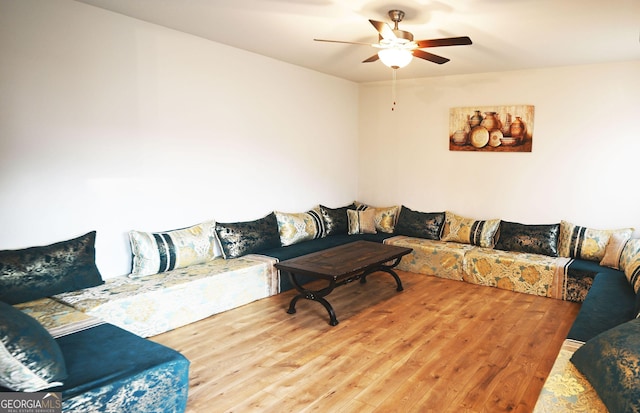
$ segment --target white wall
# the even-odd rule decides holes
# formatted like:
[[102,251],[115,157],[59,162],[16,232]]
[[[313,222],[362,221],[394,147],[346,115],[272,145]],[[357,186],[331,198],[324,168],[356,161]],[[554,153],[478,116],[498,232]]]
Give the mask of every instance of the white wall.
[[[402,204],[421,211],[437,211],[448,210],[479,219],[497,218],[531,224],[558,222],[562,219],[593,228],[640,227],[640,191],[638,162],[640,153],[640,62],[634,62],[406,80],[397,81],[398,107],[391,112],[391,82],[364,84],[360,86],[360,134],[359,199],[374,205]],[[536,106],[532,153],[489,153],[448,151],[449,109],[455,107],[505,105],[528,104]]]
[[69,0],[0,0],[0,207],[0,250],[54,243],[97,229],[97,264],[105,279],[130,271],[129,229],[157,231],[188,226],[211,218],[224,222],[256,219],[274,210],[301,212],[319,203],[338,207],[352,201],[357,193],[357,168],[358,88],[355,84]]

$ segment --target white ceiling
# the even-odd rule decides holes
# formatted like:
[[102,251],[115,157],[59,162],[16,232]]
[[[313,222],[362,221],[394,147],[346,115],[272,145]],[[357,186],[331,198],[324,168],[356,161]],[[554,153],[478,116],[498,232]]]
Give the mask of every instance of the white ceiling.
[[411,64],[397,72],[398,79],[575,65],[640,59],[640,0],[311,0],[76,0],[85,3],[283,61],[356,82],[390,80],[392,71],[379,62],[361,64],[377,50],[367,46],[314,42],[314,38],[331,39],[371,43],[377,41],[377,33],[367,19],[389,22],[387,11],[395,8],[406,12],[405,20],[400,23],[400,29],[412,32],[417,40],[469,35],[474,45],[431,48],[425,50],[452,59],[447,64],[439,65],[415,58]]

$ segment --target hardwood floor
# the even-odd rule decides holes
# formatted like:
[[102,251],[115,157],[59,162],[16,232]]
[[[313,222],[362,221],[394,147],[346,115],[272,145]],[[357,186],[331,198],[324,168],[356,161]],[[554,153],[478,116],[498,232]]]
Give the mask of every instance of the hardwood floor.
[[188,412],[412,412],[530,412],[559,349],[579,309],[579,304],[399,271],[405,290],[396,293],[394,280],[387,274],[379,273],[369,276],[365,285],[355,283],[336,289],[328,298],[333,305],[340,323],[334,327],[329,326],[327,311],[318,303],[301,299],[293,316],[285,312],[295,292],[291,290],[151,338],[183,353],[191,362]]

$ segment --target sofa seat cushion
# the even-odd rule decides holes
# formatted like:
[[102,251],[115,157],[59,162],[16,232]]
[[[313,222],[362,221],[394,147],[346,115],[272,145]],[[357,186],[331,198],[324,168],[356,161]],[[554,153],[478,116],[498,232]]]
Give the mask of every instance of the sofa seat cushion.
[[568,258],[556,257],[551,257],[543,255],[517,252],[512,252],[483,248],[476,248],[466,252],[464,260],[464,280],[474,284],[496,287],[507,290],[554,298],[561,298],[562,284],[564,277],[564,265],[568,262]]
[[436,276],[443,278],[455,280],[463,280],[463,265],[465,253],[475,247],[471,245],[452,242],[448,242],[411,237],[401,236],[396,236],[384,242],[393,245],[411,248],[414,250],[411,253],[403,257],[397,268],[404,271]]
[[567,338],[584,342],[609,329],[633,319],[636,315],[635,306],[636,297],[624,274],[619,271],[607,273],[600,273],[595,276],[593,283],[569,332]]
[[565,340],[557,356],[550,373],[543,386],[533,411],[535,413],[557,413],[580,412],[588,413],[595,412],[607,412],[607,409],[594,388],[585,377],[570,361],[572,355],[583,343],[570,340]]
[[125,276],[108,279],[105,284],[97,287],[56,295],[55,299],[70,306],[144,337],[155,335],[194,322],[212,315],[278,293],[277,273],[273,266],[274,260],[248,256],[226,260],[221,258],[217,258],[209,262],[175,270],[133,279]]
[[601,273],[617,273],[621,271],[600,265],[596,262],[582,259],[571,259],[565,269],[565,281],[562,295],[562,299],[569,301],[580,302],[584,301],[590,289],[596,274]]
[[167,347],[139,337],[110,324],[105,324],[56,339],[66,359],[69,376],[64,385],[50,390],[62,393],[64,411],[75,412],[184,412],[187,403],[189,361],[179,353]]
[[104,323],[104,321],[96,317],[91,316],[68,305],[62,303],[50,298],[44,298],[24,303],[16,304],[13,306],[35,319],[55,338],[89,328]]

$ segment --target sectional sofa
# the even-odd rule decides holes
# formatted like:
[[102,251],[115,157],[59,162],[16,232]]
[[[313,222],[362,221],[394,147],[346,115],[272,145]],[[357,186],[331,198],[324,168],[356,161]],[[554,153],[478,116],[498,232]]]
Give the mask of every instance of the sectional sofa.
[[[66,361],[67,341],[82,337],[99,337],[103,346],[106,340],[99,333],[107,328],[116,337],[115,331],[138,343],[139,352],[160,352],[146,347],[150,342],[144,338],[292,288],[289,277],[276,271],[273,263],[361,239],[413,248],[413,252],[402,259],[399,269],[428,275],[558,299],[582,302],[582,308],[558,357],[536,407],[537,411],[598,411],[605,405],[611,410],[621,400],[634,400],[628,389],[619,388],[611,397],[611,380],[618,378],[602,373],[616,370],[609,365],[595,368],[586,362],[602,344],[623,341],[628,348],[640,335],[632,330],[637,325],[640,260],[640,240],[630,239],[634,229],[598,230],[578,226],[565,221],[548,225],[528,225],[495,219],[479,220],[463,217],[450,212],[427,213],[396,206],[382,208],[355,203],[341,208],[317,207],[302,213],[273,212],[256,221],[228,223],[210,221],[179,230],[153,233],[137,231],[129,232],[133,257],[131,274],[102,281],[92,260],[93,241],[84,239],[85,254],[61,277],[56,275],[57,285],[53,289],[41,282],[24,290],[25,283],[16,280],[33,273],[35,267],[23,263],[41,260],[49,251],[36,249],[25,255],[25,250],[0,252],[0,285],[11,287],[0,298],[31,318],[58,342]],[[183,410],[188,386],[188,360],[166,348],[165,360],[154,360],[129,376],[141,378],[156,367],[171,365],[166,374],[184,397],[169,399],[177,412]],[[77,378],[75,371],[70,373],[62,388],[65,410],[74,411],[73,400],[91,401],[112,406],[130,399],[112,383],[109,390],[100,390],[100,383],[83,394],[75,394],[65,388]],[[640,367],[626,376],[633,390],[639,382]],[[608,359],[609,364],[627,360],[618,355]],[[110,360],[110,351],[101,351],[105,361]],[[574,386],[557,387],[558,383],[580,383]],[[117,397],[94,397],[114,393]],[[127,379],[123,379],[121,389],[126,389]],[[46,271],[61,272],[53,266]],[[615,340],[605,335],[617,333]]]

